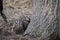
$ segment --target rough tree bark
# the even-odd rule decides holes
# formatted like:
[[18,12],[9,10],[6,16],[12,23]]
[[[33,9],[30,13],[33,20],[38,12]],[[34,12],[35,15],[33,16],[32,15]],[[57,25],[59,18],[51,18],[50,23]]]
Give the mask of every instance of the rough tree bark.
[[4,20],[6,22],[7,22],[7,18],[5,14],[3,12],[3,0],[0,0],[0,14]]
[[31,18],[31,21],[27,29],[24,34],[25,35],[33,36],[34,37],[38,37],[42,40],[44,39],[45,40],[49,40],[51,35],[55,34],[53,35],[56,37],[58,33],[58,26],[59,28],[58,23],[58,11],[59,7],[58,6],[59,2],[58,1],[60,0],[33,0],[33,7],[34,11],[33,9],[33,14]]

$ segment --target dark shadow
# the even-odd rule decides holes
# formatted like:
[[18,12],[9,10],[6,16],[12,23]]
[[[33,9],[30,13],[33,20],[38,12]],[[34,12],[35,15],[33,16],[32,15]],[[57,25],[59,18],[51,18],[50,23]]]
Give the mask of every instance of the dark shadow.
[[3,9],[3,0],[0,0],[0,14],[4,20],[6,22],[7,22],[7,18],[3,12],[2,13]]
[[[18,19],[14,22],[13,26],[14,25],[13,29],[16,34],[23,34],[26,30],[30,22],[30,18],[25,19],[27,18],[25,18],[21,18],[23,19]],[[28,19],[28,20],[27,21],[27,19]]]

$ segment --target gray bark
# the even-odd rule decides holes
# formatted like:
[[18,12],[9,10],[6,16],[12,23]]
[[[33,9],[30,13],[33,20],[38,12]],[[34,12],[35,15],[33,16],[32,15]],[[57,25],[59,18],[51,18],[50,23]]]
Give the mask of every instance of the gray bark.
[[[24,34],[25,35],[33,36],[34,37],[38,37],[42,40],[45,39],[46,40],[50,39],[50,35],[55,34],[54,36],[56,36],[58,33],[58,26],[59,28],[58,23],[58,11],[57,10],[59,9],[58,6],[59,3],[57,2],[60,0],[33,0],[33,14],[31,18],[31,21],[27,29]],[[60,13],[60,12],[59,11],[59,13]]]
[[59,26],[60,22],[60,0],[57,2],[59,3],[58,6],[58,11],[57,9],[58,15],[58,23],[59,27],[58,27],[59,39],[60,37],[60,24]]

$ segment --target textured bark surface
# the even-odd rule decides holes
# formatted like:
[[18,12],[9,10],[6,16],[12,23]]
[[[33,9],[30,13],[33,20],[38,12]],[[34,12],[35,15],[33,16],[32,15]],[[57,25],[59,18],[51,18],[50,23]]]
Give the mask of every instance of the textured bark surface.
[[18,18],[21,16],[24,15],[26,16],[27,15],[31,15],[32,13],[32,0],[3,0],[3,12],[7,17],[8,21],[9,19]]
[[[39,37],[39,39],[44,40],[42,39],[47,40],[51,39],[50,38],[50,35],[54,34],[55,38],[57,35],[57,31],[58,33],[57,27],[58,29],[58,22],[57,24],[58,20],[57,18],[58,14],[57,16],[58,12],[57,13],[58,7],[57,9],[58,5],[58,0],[33,0],[33,6],[34,10],[32,11],[34,11],[32,17],[31,16],[31,21],[27,29],[24,34],[27,35],[34,37]],[[54,38],[53,37],[53,39],[54,39]]]
[[58,22],[59,28],[58,26],[59,34],[59,38],[60,36],[60,10],[59,12],[60,8],[60,0],[57,2],[59,3],[58,6],[58,18],[59,18]]
[[[32,0],[3,0],[3,12],[6,16],[8,21],[8,23],[5,23],[3,20],[2,16],[0,14],[0,30],[2,30],[3,32],[0,31],[1,35],[0,33],[0,40],[26,40],[28,40],[24,38],[20,35],[15,34],[15,36],[13,32],[13,35],[6,36],[2,34],[8,34],[6,35],[10,34],[5,32],[6,31],[11,32],[13,23],[14,22],[14,18],[15,19],[21,18],[19,17],[24,15],[25,16],[30,16],[32,13]],[[0,8],[1,8],[1,7],[0,6]],[[23,39],[21,39],[21,38],[22,38]]]
[[[26,16],[26,15],[28,16],[31,15],[30,19],[31,18],[31,21],[30,24],[28,26],[27,30],[25,31],[24,35],[28,35],[28,36],[22,36],[22,35],[18,35],[13,33],[13,32],[11,36],[9,33],[5,33],[5,34],[7,34],[7,36],[4,35],[4,32],[2,32],[0,31],[1,34],[3,35],[0,35],[0,40],[56,40],[56,36],[58,36],[58,34],[60,34],[59,28],[60,29],[60,3],[59,4],[60,0],[34,0],[32,1],[32,0],[3,0],[3,12],[7,16],[7,18],[9,21],[8,21],[9,23],[6,24],[6,23],[5,24],[3,20],[1,20],[2,19],[2,17],[0,17],[0,30],[2,30],[3,27],[3,31],[5,31],[6,28],[8,32],[11,32],[11,27],[12,27],[15,18],[16,19],[19,20],[19,18],[20,16],[25,15]],[[32,11],[32,9],[34,10]],[[34,13],[32,14],[32,12]],[[9,19],[11,19],[10,21]],[[13,20],[12,22],[11,20]],[[32,7],[32,6],[34,6]],[[33,2],[33,3],[32,3]],[[32,4],[33,4],[33,5]],[[31,15],[32,14],[32,15]],[[19,23],[18,24],[19,24]],[[8,34],[9,34],[9,35]],[[31,37],[31,38],[30,38]]]

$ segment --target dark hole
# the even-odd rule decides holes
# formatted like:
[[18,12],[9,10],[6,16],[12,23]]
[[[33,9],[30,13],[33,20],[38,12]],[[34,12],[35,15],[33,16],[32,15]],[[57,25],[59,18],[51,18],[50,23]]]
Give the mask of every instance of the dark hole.
[[59,34],[58,36],[57,34],[56,40],[60,40]]
[[[26,30],[30,22],[30,17],[29,20],[24,20],[26,19],[23,20],[19,19],[15,21],[14,26],[14,28],[13,29],[16,34],[23,34]],[[19,21],[18,22],[18,20],[19,20]]]

